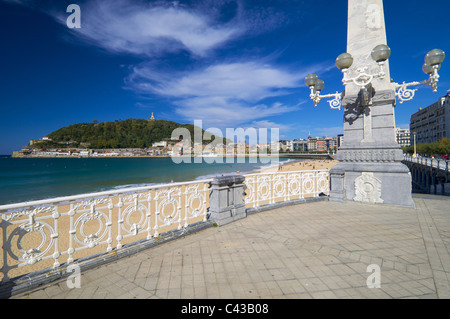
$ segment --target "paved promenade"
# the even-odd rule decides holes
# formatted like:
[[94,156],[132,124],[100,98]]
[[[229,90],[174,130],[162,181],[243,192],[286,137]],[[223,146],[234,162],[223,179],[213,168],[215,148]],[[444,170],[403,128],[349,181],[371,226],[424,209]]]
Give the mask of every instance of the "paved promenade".
[[[64,280],[12,298],[181,298],[185,299],[206,298],[431,298],[450,298],[450,198],[430,195],[415,195],[414,200],[418,209],[365,205],[351,202],[335,203],[324,201],[286,207],[251,215],[244,219],[222,227],[212,227],[125,258],[113,263],[83,272],[81,278],[81,288],[69,289]],[[380,288],[367,288],[367,278],[373,274],[367,271],[367,267],[373,264],[380,266]]]

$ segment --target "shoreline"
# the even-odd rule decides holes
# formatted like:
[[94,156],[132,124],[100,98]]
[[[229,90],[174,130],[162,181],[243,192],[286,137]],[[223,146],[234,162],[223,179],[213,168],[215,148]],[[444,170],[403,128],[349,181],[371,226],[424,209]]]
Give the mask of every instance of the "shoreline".
[[[29,159],[32,158],[81,158],[85,159],[90,158],[169,158],[174,156],[168,155],[135,155],[131,156],[121,155],[113,155],[115,156],[107,155],[86,156],[70,155],[29,155],[19,156],[12,154],[14,155],[0,155],[0,157],[19,158]],[[268,158],[272,157],[277,158],[296,158],[296,156],[325,156],[330,155],[325,153],[286,153],[273,154],[275,155],[267,154],[234,155],[214,156],[175,156],[175,158],[191,157],[192,158],[256,158],[261,157]]]
[[336,160],[332,160],[316,159],[318,160],[313,160],[295,161],[284,164],[277,167],[273,167],[262,170],[257,173],[264,173],[285,172],[301,171],[308,170],[325,170],[323,169],[329,170],[340,162]]
[[[213,178],[220,175],[224,176],[237,175],[237,174],[246,176],[264,173],[270,173],[295,171],[318,170],[329,169],[338,163],[338,161],[332,160],[316,159],[318,160],[303,160],[288,158],[280,158],[280,162],[270,162],[267,164],[256,167],[250,167],[246,168],[242,167],[236,167],[234,171],[220,172],[220,168],[216,173],[203,174],[201,173],[197,176],[187,179],[179,180],[175,178],[164,181],[129,183],[125,181],[119,185],[111,185],[100,187],[98,191],[93,191],[69,192],[62,195],[48,194],[36,197],[36,199],[22,199],[20,195],[18,199],[7,199],[2,205],[12,204],[34,200],[50,199],[61,196],[68,196],[93,193],[105,191],[124,190],[135,187],[165,185],[169,185],[173,183],[195,181]],[[224,167],[221,169],[230,169]]]

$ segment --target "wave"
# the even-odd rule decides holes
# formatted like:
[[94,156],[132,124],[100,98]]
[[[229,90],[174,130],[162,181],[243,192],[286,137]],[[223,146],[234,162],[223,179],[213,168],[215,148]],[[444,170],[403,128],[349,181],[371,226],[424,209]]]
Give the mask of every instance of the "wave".
[[300,160],[290,159],[286,159],[288,160],[280,161],[275,161],[275,163],[273,163],[266,165],[261,166],[257,169],[254,171],[259,171],[263,170],[277,167],[281,165],[281,166],[290,163],[299,161]]
[[162,185],[166,185],[169,183],[139,183],[137,184],[130,184],[114,186],[106,188],[102,188],[100,191],[119,190],[135,188],[144,187],[149,187]]
[[225,176],[240,175],[244,175],[249,174],[253,172],[256,172],[260,170],[260,167],[255,167],[254,169],[246,171],[231,171],[233,172],[218,171],[214,173],[207,174],[198,176],[193,180],[198,180],[211,179],[220,176]]
[[194,179],[194,181],[203,180],[211,179],[220,176],[226,176],[237,175],[237,172],[216,172],[218,173],[213,173],[199,176]]
[[231,172],[228,172],[218,171],[214,173],[198,176],[195,180],[211,179],[212,178],[219,176],[223,176],[242,175],[252,174],[260,172],[260,171],[268,169],[277,167],[280,165],[284,165],[293,162],[303,161],[301,160],[291,159],[287,159],[283,161],[282,160],[276,161],[273,163],[265,165],[256,166],[252,169],[244,171],[239,171],[239,173],[235,171]]
[[[1,157],[0,174],[7,179],[0,178],[0,204],[38,200],[108,191],[127,192],[128,189],[142,187],[157,187],[161,185],[170,185],[173,177],[175,183],[204,180],[223,175],[232,175],[239,174],[243,175],[257,172],[269,168],[295,161],[295,159],[282,158],[269,160],[261,159],[254,163],[246,160],[246,162],[220,163],[216,166],[210,165],[179,166],[173,169],[171,159],[158,160],[150,163],[154,166],[149,166],[147,161],[140,161],[130,169],[129,159],[101,159],[104,163],[99,164],[98,159],[80,162],[79,159],[73,159],[70,174],[61,174],[62,170],[66,169],[65,164],[66,159],[57,159],[65,162],[55,164],[54,159],[30,159],[25,163],[18,159],[7,160]],[[128,170],[134,177],[136,172],[146,172],[138,177],[148,177],[148,179],[129,179]],[[21,178],[22,183],[7,184],[11,181],[15,181],[15,177]],[[72,179],[78,173],[81,177],[75,184]],[[41,183],[42,187],[35,188],[36,183]],[[108,179],[112,174],[116,174],[113,180]],[[110,163],[111,162],[115,165],[105,165]],[[14,165],[19,166],[13,170]]]

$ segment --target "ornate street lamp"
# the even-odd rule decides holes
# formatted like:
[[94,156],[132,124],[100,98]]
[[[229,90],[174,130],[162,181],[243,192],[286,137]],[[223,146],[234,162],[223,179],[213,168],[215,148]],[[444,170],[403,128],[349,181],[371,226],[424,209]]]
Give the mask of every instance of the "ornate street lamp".
[[[423,70],[429,76],[426,81],[398,84],[391,80],[389,62],[391,50],[387,45],[383,0],[348,0],[348,15],[347,52],[337,56],[336,65],[343,73],[342,82],[345,88],[342,93],[333,94],[334,100],[340,103],[332,108],[344,109],[343,123],[344,141],[337,153],[336,158],[339,162],[330,171],[330,201],[339,202],[348,200],[365,203],[393,205],[407,207],[415,207],[411,192],[411,175],[409,169],[403,163],[403,152],[395,137],[395,116],[394,107],[398,101],[403,102],[413,98],[415,91],[413,86],[424,84],[436,91],[439,78],[438,71],[445,58],[444,52],[440,50],[432,50],[426,55]],[[323,85],[316,76],[310,75],[307,79],[307,84],[311,91],[311,98],[315,105],[328,95],[320,95]]]
[[305,84],[310,88],[311,92],[310,97],[313,101],[315,107],[323,98],[329,98],[334,97],[334,100],[327,101],[332,109],[341,109],[341,104],[342,94],[337,92],[335,94],[321,95],[320,94],[324,87],[324,81],[318,78],[317,74],[308,74],[305,79]]
[[[386,74],[384,70],[384,66],[391,54],[390,48],[384,44],[375,46],[371,53],[371,57],[377,64],[379,69],[377,73],[368,73],[369,66],[364,66],[357,69],[357,77],[349,78],[347,72],[349,68],[353,65],[353,59],[352,55],[348,53],[344,53],[338,56],[336,60],[336,66],[342,71],[343,75],[342,81],[345,87],[351,82],[361,88],[362,96],[366,98],[368,103],[370,96],[368,92],[374,79],[378,78],[383,79]],[[396,94],[401,103],[414,99],[416,89],[409,89],[410,86],[427,85],[431,87],[434,93],[437,91],[437,85],[439,80],[439,76],[438,72],[445,57],[444,51],[438,49],[434,49],[427,53],[422,70],[429,76],[429,79],[418,82],[402,83],[404,84],[393,83]],[[315,107],[322,99],[334,97],[334,100],[327,101],[332,109],[341,109],[341,101],[344,94],[336,92],[335,94],[321,95],[320,94],[324,87],[324,82],[318,78],[317,74],[310,74],[305,77],[305,82],[311,91],[310,97],[313,101]]]
[[408,101],[413,99],[417,90],[418,89],[407,89],[411,86],[423,85],[427,85],[431,87],[433,92],[437,92],[437,85],[440,77],[438,73],[445,58],[445,52],[439,49],[434,49],[427,53],[425,57],[425,62],[422,68],[425,74],[429,75],[429,79],[422,81],[418,82],[414,82],[399,84],[395,83],[396,96],[398,97],[401,103]]

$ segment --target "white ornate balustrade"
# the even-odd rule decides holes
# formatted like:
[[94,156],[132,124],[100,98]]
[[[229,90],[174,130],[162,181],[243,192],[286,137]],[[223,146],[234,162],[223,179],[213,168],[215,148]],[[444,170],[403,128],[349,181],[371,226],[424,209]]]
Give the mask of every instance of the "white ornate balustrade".
[[[80,195],[0,206],[0,239],[1,243],[0,274],[0,283],[6,282],[13,278],[45,269],[57,269],[63,265],[68,265],[82,259],[108,253],[113,254],[121,248],[140,242],[157,241],[159,236],[170,231],[177,230],[182,232],[191,225],[206,222],[209,214],[213,179],[198,181],[134,188]],[[329,194],[329,170],[315,170],[314,171],[280,172],[246,175],[244,183],[246,187],[244,198],[246,208],[253,208],[268,204],[317,196],[322,193]],[[219,196],[215,205],[229,205]],[[229,185],[230,190],[238,185]]]
[[143,240],[156,240],[161,233],[176,229],[180,230],[196,222],[206,221],[209,204],[209,180],[182,183],[175,183],[159,186],[143,187],[75,196],[32,202],[0,206],[0,214],[2,258],[0,260],[0,283],[18,275],[52,267],[57,268],[63,263],[72,263],[76,259],[118,249],[124,245]]
[[409,168],[414,184],[420,191],[432,194],[449,195],[450,193],[450,178],[449,161],[442,158],[437,158],[415,157],[405,154],[403,163]]
[[312,170],[310,171],[279,172],[245,175],[245,184],[247,188],[246,192],[245,201],[247,207],[257,207],[282,201],[288,201],[296,199],[303,199],[307,197],[317,197],[321,193],[328,195],[330,190],[329,181],[329,170]]
[[404,161],[415,163],[433,168],[435,168],[449,172],[449,162],[450,161],[439,158],[416,157],[408,155],[404,155]]

